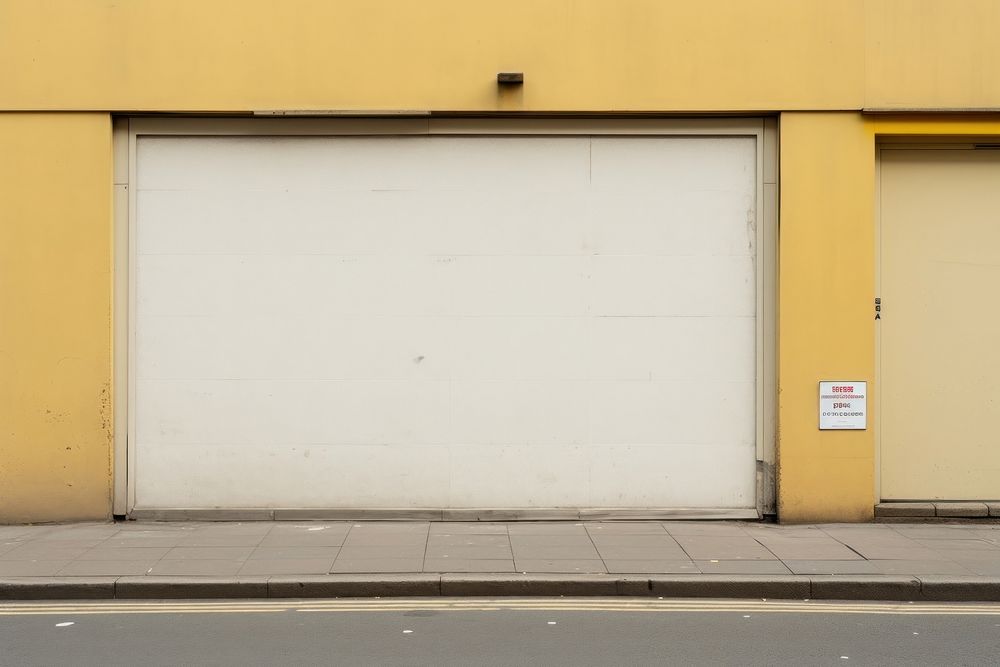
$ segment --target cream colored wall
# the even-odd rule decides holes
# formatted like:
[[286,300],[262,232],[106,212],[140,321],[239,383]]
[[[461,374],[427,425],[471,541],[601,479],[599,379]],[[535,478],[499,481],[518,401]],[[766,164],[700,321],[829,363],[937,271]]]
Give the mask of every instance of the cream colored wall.
[[0,523],[102,518],[110,515],[111,377],[111,126],[108,114],[0,114],[0,378]]
[[883,311],[879,329],[880,381],[883,388],[880,404],[880,497],[886,499],[994,500],[997,496],[1000,452],[996,446],[996,425],[1000,420],[1000,391],[994,371],[1000,366],[1000,315],[989,303],[994,297],[1000,263],[1000,226],[996,225],[1000,201],[1000,152],[994,150],[889,148],[881,149],[879,160],[880,293]]

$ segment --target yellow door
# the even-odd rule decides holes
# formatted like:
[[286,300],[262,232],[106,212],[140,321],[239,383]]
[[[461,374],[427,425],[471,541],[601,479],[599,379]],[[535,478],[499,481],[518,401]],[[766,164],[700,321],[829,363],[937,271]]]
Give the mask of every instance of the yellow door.
[[881,338],[881,497],[887,500],[1000,500],[1000,150],[983,150],[882,148],[881,155],[881,283],[882,311],[879,323]]

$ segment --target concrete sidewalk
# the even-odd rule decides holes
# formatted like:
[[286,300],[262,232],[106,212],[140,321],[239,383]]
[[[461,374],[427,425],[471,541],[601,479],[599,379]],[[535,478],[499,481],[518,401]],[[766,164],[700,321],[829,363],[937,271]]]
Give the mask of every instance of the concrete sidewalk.
[[305,522],[181,523],[137,522],[32,526],[0,526],[0,599],[330,597],[418,595],[649,595],[669,597],[733,597],[985,601],[1000,600],[1000,523],[932,524],[840,524],[793,526],[730,522],[566,522],[473,523]]

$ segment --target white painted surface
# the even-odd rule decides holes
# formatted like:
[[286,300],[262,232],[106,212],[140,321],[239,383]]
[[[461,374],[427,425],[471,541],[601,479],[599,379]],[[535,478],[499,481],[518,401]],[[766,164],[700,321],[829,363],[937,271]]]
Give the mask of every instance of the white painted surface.
[[819,386],[819,430],[865,430],[867,426],[867,381],[820,381]]
[[755,413],[754,139],[737,137],[509,137],[140,137],[137,148],[135,365],[135,489],[138,508],[365,507],[753,507],[755,503]]

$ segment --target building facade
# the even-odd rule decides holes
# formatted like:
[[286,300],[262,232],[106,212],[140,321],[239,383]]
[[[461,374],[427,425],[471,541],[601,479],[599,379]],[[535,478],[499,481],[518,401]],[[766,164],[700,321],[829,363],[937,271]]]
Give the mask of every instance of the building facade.
[[1000,406],[1000,318],[990,303],[1000,283],[1000,8],[991,0],[792,0],[469,2],[188,1],[0,0],[0,357],[2,361],[0,521],[19,522],[221,513],[233,517],[382,515],[457,518],[607,516],[755,517],[774,513],[783,521],[869,521],[880,502],[1000,500],[1000,450],[994,446]]

